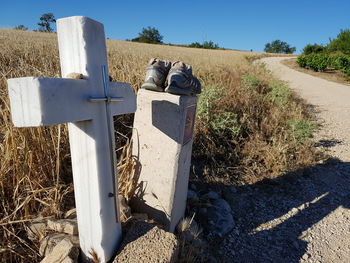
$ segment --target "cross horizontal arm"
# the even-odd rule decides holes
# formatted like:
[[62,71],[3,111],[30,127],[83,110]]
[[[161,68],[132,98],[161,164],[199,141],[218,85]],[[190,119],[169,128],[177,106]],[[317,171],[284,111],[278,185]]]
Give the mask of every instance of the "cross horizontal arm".
[[[88,100],[92,96],[100,96],[103,94],[91,94],[93,89],[89,85],[89,80],[54,78],[28,77],[23,78],[8,79],[8,86],[11,108],[12,119],[15,126],[20,127],[24,127],[47,126],[62,123],[89,120],[93,118],[98,111],[99,103],[93,103]],[[130,85],[126,83],[110,82],[110,97],[124,97],[125,99],[120,102],[112,102],[111,107],[111,114],[116,115],[135,112],[136,108],[136,100],[135,95]]]
[[8,87],[11,106],[12,119],[15,126],[20,127],[47,126],[61,123],[85,120],[90,120],[93,116],[95,105],[88,102],[89,92],[90,89],[86,87],[88,81],[77,79],[45,78],[38,77],[27,77],[23,78],[8,79]]
[[129,83],[115,82],[110,82],[109,84],[111,97],[122,97],[123,99],[122,101],[116,102],[112,102],[111,105],[111,113],[113,116],[118,115],[130,113],[134,113],[136,110],[136,96],[130,84]]

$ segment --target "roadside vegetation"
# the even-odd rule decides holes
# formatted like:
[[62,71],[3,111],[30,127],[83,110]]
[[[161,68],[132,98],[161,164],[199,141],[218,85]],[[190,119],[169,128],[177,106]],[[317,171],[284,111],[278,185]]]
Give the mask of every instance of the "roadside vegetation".
[[[188,48],[159,45],[149,48],[148,44],[107,40],[109,64],[109,73],[113,80],[131,83],[136,91],[142,84],[147,63],[152,56],[174,61],[181,60],[193,66],[194,73],[201,81],[204,90],[200,97],[193,149],[193,166],[191,180],[205,183],[244,184],[275,177],[292,170],[308,166],[315,162],[316,156],[310,138],[315,127],[312,121],[312,117],[303,103],[284,83],[273,78],[267,70],[261,65],[249,62],[245,57],[249,55],[260,56],[256,53],[227,50],[215,50]],[[60,77],[59,59],[56,34],[16,30],[0,30],[1,47],[0,52],[0,217],[0,262],[39,262],[38,244],[27,239],[25,229],[27,222],[39,216],[46,217],[61,217],[63,213],[74,206],[73,188],[68,135],[66,125],[36,128],[14,128],[11,121],[6,79],[28,76]],[[132,172],[133,167],[130,155],[130,138],[132,130],[133,115],[117,116],[114,121],[117,135],[117,153],[119,157],[120,190],[125,195],[132,195]]]
[[329,70],[336,70],[343,73],[348,79],[350,76],[350,30],[342,30],[339,34],[336,39],[331,40],[329,44],[325,46],[317,44],[308,44],[303,50],[303,55],[299,56],[296,61],[300,67],[310,69],[317,72],[319,71],[322,72]]

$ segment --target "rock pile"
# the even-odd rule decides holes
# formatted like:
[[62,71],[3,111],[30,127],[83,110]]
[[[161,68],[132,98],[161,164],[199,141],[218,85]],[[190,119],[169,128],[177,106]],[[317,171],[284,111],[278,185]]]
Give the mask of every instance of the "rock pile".
[[39,250],[39,254],[45,258],[40,263],[72,263],[77,262],[79,254],[79,245],[78,230],[75,212],[75,208],[67,212],[64,219],[47,219],[39,218],[35,220],[28,226],[27,231],[28,238],[33,241],[39,241],[40,245]]

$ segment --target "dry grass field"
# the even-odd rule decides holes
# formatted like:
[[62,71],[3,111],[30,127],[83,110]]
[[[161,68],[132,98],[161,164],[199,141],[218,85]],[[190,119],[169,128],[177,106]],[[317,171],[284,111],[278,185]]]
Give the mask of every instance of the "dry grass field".
[[[146,64],[150,58],[157,57],[174,61],[181,60],[193,66],[194,73],[201,81],[204,90],[199,105],[193,156],[193,172],[191,180],[209,183],[241,184],[254,182],[267,177],[275,177],[287,171],[311,164],[316,158],[309,138],[312,128],[308,120],[310,116],[300,99],[295,97],[284,84],[276,80],[261,66],[253,66],[245,56],[260,56],[254,53],[225,50],[208,50],[107,40],[109,63],[109,73],[115,81],[131,82],[136,92],[144,78]],[[37,216],[50,217],[61,217],[63,213],[74,205],[70,158],[66,125],[41,128],[14,128],[11,122],[6,79],[18,77],[33,76],[60,77],[59,57],[57,46],[56,34],[5,30],[0,30],[0,220],[0,262],[38,262],[40,258],[38,254],[38,243],[28,241],[24,231],[26,223]],[[117,143],[119,157],[126,148],[129,142],[133,115],[115,118],[118,136]],[[128,172],[124,168],[130,169],[127,158],[123,158],[124,162],[120,173],[126,178]],[[121,179],[121,188],[124,194],[128,194],[127,183],[131,180]]]

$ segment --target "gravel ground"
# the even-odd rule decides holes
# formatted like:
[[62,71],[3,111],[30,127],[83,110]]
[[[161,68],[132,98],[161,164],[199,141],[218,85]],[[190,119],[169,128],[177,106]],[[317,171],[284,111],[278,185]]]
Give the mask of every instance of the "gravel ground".
[[316,146],[321,147],[329,151],[333,158],[323,163],[271,180],[267,180],[253,185],[238,187],[233,191],[225,192],[223,197],[230,203],[233,213],[235,228],[223,238],[212,242],[215,254],[210,261],[217,262],[350,262],[350,147],[350,87],[320,79],[288,68],[279,62],[284,58],[266,58],[262,60],[273,72],[278,78],[288,81],[290,86],[315,108],[318,118],[322,121],[322,126],[315,136]]

